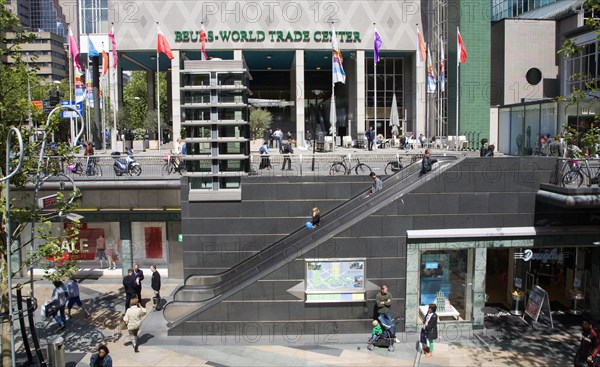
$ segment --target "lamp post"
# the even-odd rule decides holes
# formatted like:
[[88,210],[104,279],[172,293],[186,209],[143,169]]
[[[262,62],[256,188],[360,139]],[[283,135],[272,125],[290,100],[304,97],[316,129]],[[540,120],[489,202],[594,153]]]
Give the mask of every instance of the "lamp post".
[[[6,181],[5,185],[6,229],[6,247],[7,264],[8,302],[9,306],[8,313],[10,328],[10,333],[12,365],[14,367],[16,366],[15,344],[14,337],[13,312],[12,287],[12,249],[11,242],[12,244],[11,232],[12,228],[11,224],[10,203],[10,178],[19,172],[21,168],[24,154],[24,147],[22,137],[20,132],[16,127],[11,127],[7,135],[6,148],[5,175],[0,181],[1,182]],[[19,159],[17,167],[12,171],[10,171],[12,134],[10,132],[14,132],[18,139],[19,147]]]

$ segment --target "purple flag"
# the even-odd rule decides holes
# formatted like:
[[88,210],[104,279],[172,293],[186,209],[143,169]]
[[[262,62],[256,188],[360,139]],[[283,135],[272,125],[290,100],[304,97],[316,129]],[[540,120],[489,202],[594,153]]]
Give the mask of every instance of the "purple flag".
[[379,62],[380,58],[379,55],[379,51],[382,44],[382,40],[380,35],[376,28],[375,27],[374,36],[374,52],[375,62]]

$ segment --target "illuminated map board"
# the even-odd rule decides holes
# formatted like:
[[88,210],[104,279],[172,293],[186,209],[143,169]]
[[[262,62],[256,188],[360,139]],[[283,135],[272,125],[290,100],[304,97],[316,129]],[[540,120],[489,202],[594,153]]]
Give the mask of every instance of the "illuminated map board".
[[361,302],[365,301],[365,259],[306,259],[306,286],[305,290],[307,303],[353,302]]

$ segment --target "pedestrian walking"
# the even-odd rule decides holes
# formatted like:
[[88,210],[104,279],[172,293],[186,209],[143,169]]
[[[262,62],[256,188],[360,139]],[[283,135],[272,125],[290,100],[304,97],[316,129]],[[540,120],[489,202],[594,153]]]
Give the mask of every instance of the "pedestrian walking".
[[125,307],[126,311],[129,308],[131,299],[137,297],[138,290],[138,286],[135,278],[133,274],[133,269],[128,269],[128,275],[124,277],[122,283],[124,287],[126,296]]
[[109,354],[109,350],[106,345],[102,345],[98,347],[98,351],[91,356],[90,361],[89,367],[113,367],[111,356]]
[[126,345],[130,341],[132,342],[134,350],[137,354],[138,350],[138,334],[143,318],[147,313],[146,309],[141,306],[137,298],[132,298],[130,302],[130,306],[127,310],[123,318],[123,319],[127,325],[129,336],[125,342]]
[[156,265],[152,265],[151,268],[152,273],[151,282],[151,288],[152,288],[154,292],[153,303],[155,304],[155,308],[157,311],[161,309],[161,299],[160,294],[161,282],[161,278],[160,274],[157,269]]
[[142,282],[144,279],[144,275],[142,270],[140,269],[138,264],[136,263],[133,268],[133,275],[135,279],[135,281],[138,287],[137,290],[137,297],[141,305],[142,304],[143,306],[143,300],[141,295],[142,289]]
[[291,170],[291,159],[290,154],[294,153],[293,152],[293,148],[289,140],[287,142],[282,144],[280,151],[281,154],[284,154],[283,159],[283,163],[281,169],[282,170],[284,170],[287,162],[287,164],[288,168],[286,169]]
[[576,367],[583,366],[592,367],[597,365],[599,348],[599,338],[597,333],[594,329],[590,320],[585,319],[582,324],[582,331],[580,345],[574,359],[574,366]]
[[105,238],[101,234],[96,240],[96,244],[97,258],[99,259],[100,263],[100,269],[104,268],[103,267],[103,260],[106,260],[108,266],[108,260],[106,254],[106,243]]
[[368,150],[371,151],[373,150],[373,143],[375,139],[375,133],[374,128],[372,125],[369,129],[365,134],[368,144]]
[[434,342],[438,337],[438,333],[437,326],[438,316],[436,312],[437,308],[436,304],[429,304],[428,311],[425,316],[424,323],[422,329],[422,333],[428,344],[427,348],[424,347],[423,350],[427,357],[431,357],[434,349]]
[[54,310],[54,319],[58,325],[60,331],[64,330],[66,327],[65,306],[67,301],[67,293],[66,287],[62,281],[53,281],[54,289],[52,293],[51,299]]
[[371,172],[369,176],[373,180],[372,187],[367,196],[368,197],[376,192],[381,190],[382,188],[382,183],[381,179],[377,177],[377,175],[373,172]]
[[108,269],[116,269],[115,256],[115,251],[112,245],[108,245],[105,252],[108,260]]
[[67,320],[71,318],[71,310],[75,304],[79,306],[86,314],[86,318],[90,318],[90,314],[83,305],[83,304],[80,298],[79,284],[78,283],[74,276],[71,276],[70,280],[67,284],[68,297],[67,306],[67,314],[66,318]]

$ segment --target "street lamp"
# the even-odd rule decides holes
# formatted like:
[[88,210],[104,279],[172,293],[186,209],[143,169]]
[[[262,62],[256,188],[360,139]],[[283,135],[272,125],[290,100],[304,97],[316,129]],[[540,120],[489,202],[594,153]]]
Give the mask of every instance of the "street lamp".
[[[22,165],[24,153],[24,145],[20,131],[12,126],[7,135],[6,147],[5,176],[0,181],[1,182],[6,181],[5,189],[6,225],[6,244],[7,248],[5,253],[7,257],[7,267],[8,299],[9,307],[8,314],[10,326],[11,353],[12,357],[12,367],[16,365],[13,317],[12,282],[12,257],[11,259],[12,251],[11,225],[10,208],[10,178],[11,178],[20,171]],[[18,139],[19,147],[19,161],[17,167],[11,172],[10,170],[12,133],[10,132],[14,132]]]

